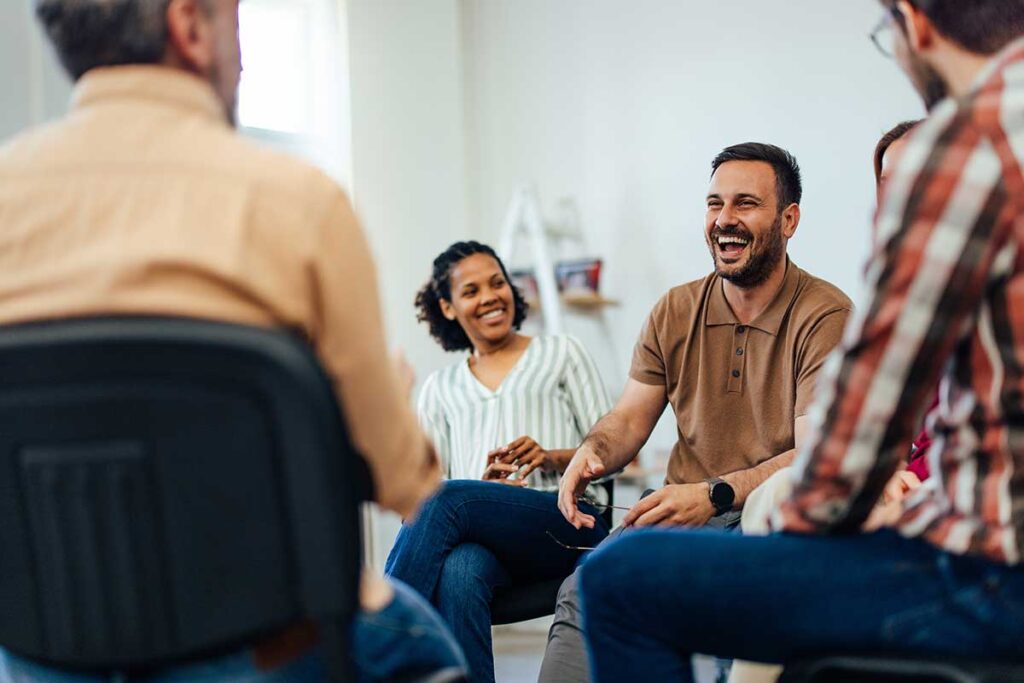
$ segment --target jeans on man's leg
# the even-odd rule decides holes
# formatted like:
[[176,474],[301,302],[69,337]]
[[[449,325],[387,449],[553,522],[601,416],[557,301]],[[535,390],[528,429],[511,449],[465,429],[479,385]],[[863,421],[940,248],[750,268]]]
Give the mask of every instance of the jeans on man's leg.
[[[352,655],[356,665],[358,680],[362,683],[393,680],[398,676],[420,675],[451,668],[466,670],[466,664],[457,644],[440,618],[429,604],[407,586],[393,581],[394,600],[378,612],[358,612],[352,628]],[[0,683],[312,683],[326,680],[327,670],[319,648],[273,669],[260,668],[250,649],[228,655],[174,667],[144,676],[130,676],[115,673],[107,675],[64,672],[0,651]]]
[[927,656],[1008,657],[1017,653],[1024,634],[1024,571],[975,558],[951,555],[923,541],[903,538],[891,530],[856,536],[807,536],[784,534],[752,538],[707,530],[652,530],[628,534],[592,554],[580,572],[585,619],[593,676],[597,682],[626,680],[639,669],[651,680],[691,681],[690,655],[695,652],[766,662],[782,662],[822,652],[849,653],[869,652]]
[[443,621],[426,600],[409,587],[391,578],[394,595],[392,602],[378,612],[360,612],[353,625],[352,648],[360,682],[394,680],[397,676],[423,675],[446,668],[467,669],[466,661],[459,646]]

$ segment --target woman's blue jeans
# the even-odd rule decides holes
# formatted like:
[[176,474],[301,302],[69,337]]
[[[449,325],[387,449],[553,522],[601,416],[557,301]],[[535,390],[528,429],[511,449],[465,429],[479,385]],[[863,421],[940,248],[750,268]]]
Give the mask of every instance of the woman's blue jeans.
[[581,552],[561,547],[549,534],[568,546],[596,546],[609,532],[597,509],[584,503],[581,508],[598,519],[596,529],[575,530],[558,511],[556,494],[482,481],[459,480],[446,482],[437,494],[425,503],[415,519],[403,526],[386,564],[386,574],[403,581],[430,600],[447,622],[466,655],[473,681],[494,681],[490,606],[496,587],[567,577],[574,569]]
[[[395,599],[379,612],[360,612],[353,624],[352,638],[353,654],[360,683],[391,680],[398,676],[419,675],[450,668],[466,669],[465,661],[455,641],[440,618],[423,598],[406,586],[394,581]],[[250,650],[197,663],[176,667],[146,676],[132,676],[116,673],[107,675],[61,672],[15,656],[0,649],[0,683],[213,683],[306,683],[327,681],[327,672],[323,659],[316,650],[275,669],[261,669]]]
[[594,680],[599,683],[630,680],[641,670],[646,680],[693,681],[689,658],[693,652],[776,664],[819,654],[873,654],[1019,658],[1024,637],[1024,569],[998,565],[979,558],[952,555],[924,541],[904,538],[890,530],[855,536],[806,536],[790,534],[750,537],[710,530],[639,530],[612,541],[590,555],[580,569],[584,619]]

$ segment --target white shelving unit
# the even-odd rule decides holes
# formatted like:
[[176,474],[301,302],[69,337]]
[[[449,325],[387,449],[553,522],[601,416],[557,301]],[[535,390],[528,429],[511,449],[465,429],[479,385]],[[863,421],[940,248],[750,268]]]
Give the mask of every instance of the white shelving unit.
[[529,186],[523,186],[515,192],[507,210],[499,244],[499,254],[506,263],[513,262],[516,243],[522,234],[528,239],[532,257],[532,266],[537,283],[545,333],[556,334],[563,332],[563,319],[560,299],[554,273],[554,264],[550,255],[548,237],[536,193]]
[[564,332],[564,314],[566,306],[578,311],[599,314],[604,326],[603,310],[606,306],[617,305],[616,301],[597,295],[559,295],[550,245],[551,239],[563,239],[575,241],[585,248],[585,240],[581,231],[563,226],[552,228],[545,223],[536,191],[531,187],[525,185],[516,190],[507,210],[501,234],[498,253],[507,264],[513,263],[518,242],[525,237],[530,249],[530,265],[537,283],[544,333],[553,334]]

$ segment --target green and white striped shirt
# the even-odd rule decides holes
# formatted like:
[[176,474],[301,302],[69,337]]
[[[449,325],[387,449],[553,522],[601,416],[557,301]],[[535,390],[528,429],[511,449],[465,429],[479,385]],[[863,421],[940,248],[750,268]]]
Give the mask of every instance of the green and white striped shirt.
[[[434,443],[442,464],[442,471],[451,479],[480,479],[486,467],[487,453],[522,436],[530,436],[545,450],[576,448],[596,421],[611,409],[608,394],[593,359],[577,339],[567,335],[535,336],[496,391],[489,390],[471,372],[467,359],[433,373],[426,379],[419,397],[418,412],[423,427]],[[559,474],[537,470],[529,476],[528,485],[539,490],[558,490]]]

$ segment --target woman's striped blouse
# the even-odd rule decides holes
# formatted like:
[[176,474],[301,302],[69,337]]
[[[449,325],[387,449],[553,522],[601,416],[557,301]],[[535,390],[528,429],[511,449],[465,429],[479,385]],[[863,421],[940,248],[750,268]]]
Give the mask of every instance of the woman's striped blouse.
[[[469,369],[468,358],[431,374],[425,382],[419,398],[418,413],[424,429],[434,442],[447,477],[453,479],[480,479],[486,467],[487,453],[522,436],[529,436],[547,450],[577,447],[597,420],[611,408],[608,395],[593,359],[578,340],[568,335],[535,336],[496,391],[492,391],[479,382]],[[541,490],[557,490],[559,474],[537,470],[529,478],[529,486]]]

